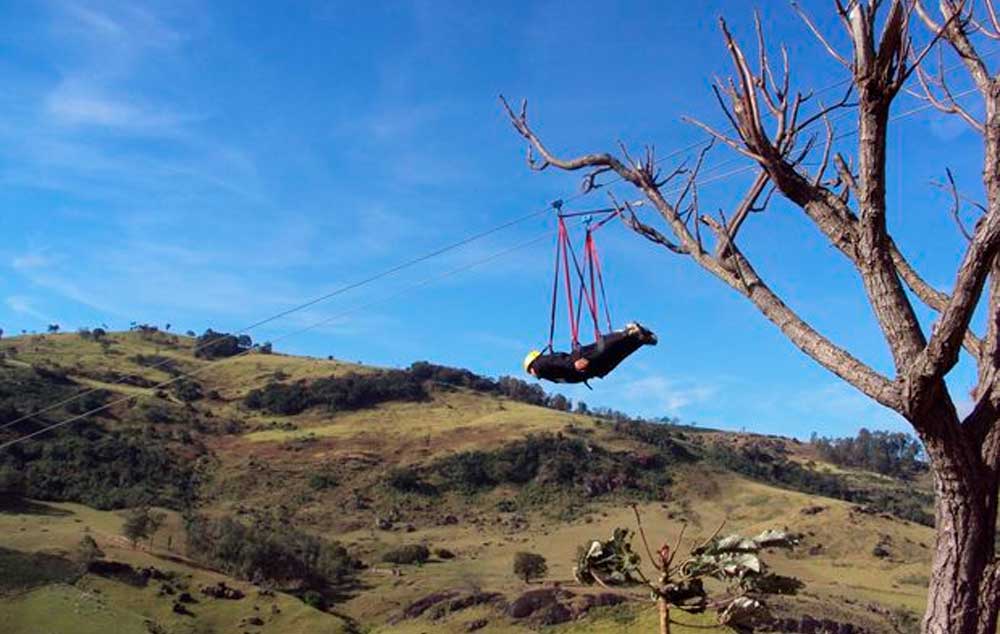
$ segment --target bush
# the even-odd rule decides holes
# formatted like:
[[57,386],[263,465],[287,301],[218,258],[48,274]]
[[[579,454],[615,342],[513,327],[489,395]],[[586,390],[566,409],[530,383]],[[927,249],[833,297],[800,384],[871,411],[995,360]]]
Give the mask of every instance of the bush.
[[203,334],[196,339],[194,353],[196,357],[210,360],[214,359],[231,357],[249,351],[253,345],[251,338],[246,335],[237,335],[221,332],[216,332],[208,328]]
[[438,548],[434,550],[434,555],[438,558],[442,560],[449,560],[455,558],[455,554],[451,550],[444,548]]
[[315,609],[323,611],[326,607],[326,601],[322,594],[313,590],[309,590],[304,593],[301,598],[304,603]]
[[340,377],[328,377],[308,383],[301,381],[289,384],[273,382],[261,389],[252,390],[243,401],[250,409],[260,409],[276,415],[295,415],[313,406],[324,406],[331,412],[356,410],[374,406],[386,401],[419,401],[427,398],[427,393],[420,382],[406,371],[391,370],[368,374],[351,374]]
[[538,554],[526,552],[517,552],[514,557],[513,562],[513,570],[514,574],[528,583],[533,579],[543,577],[548,571],[546,559],[542,556]]
[[404,565],[413,564],[419,565],[425,563],[430,557],[430,551],[426,546],[417,544],[407,545],[389,551],[384,554],[382,558],[384,562]]
[[395,468],[389,471],[386,481],[389,486],[398,491],[406,493],[417,493],[427,495],[432,495],[438,492],[436,488],[425,482],[417,471],[411,468]]
[[213,519],[202,516],[192,516],[187,519],[188,545],[192,557],[235,577],[259,583],[264,581],[319,590],[326,586],[344,583],[353,576],[359,565],[339,543],[327,541],[282,524],[259,523],[253,527],[249,527],[231,518]]
[[435,462],[429,467],[442,480],[441,487],[471,493],[505,484],[514,485],[537,485],[547,491],[558,491],[561,495],[570,490],[589,498],[620,491],[629,491],[656,499],[671,480],[666,467],[672,462],[662,456],[640,457],[628,452],[614,453],[597,446],[590,446],[580,439],[542,433],[511,443],[491,452],[477,451],[458,453]]
[[85,535],[81,540],[77,546],[74,555],[74,559],[82,566],[84,570],[88,569],[91,564],[104,556],[103,550],[102,552],[91,535]]
[[105,431],[91,421],[80,421],[37,440],[16,445],[0,454],[0,473],[9,491],[44,500],[78,502],[101,509],[115,509],[148,502],[174,509],[186,508],[195,495],[197,483],[192,461],[178,459],[162,443],[150,438],[138,438],[132,433]]
[[193,402],[204,398],[200,384],[195,381],[185,378],[177,381],[171,386],[174,393],[181,401],[188,402]]
[[309,486],[315,490],[323,490],[335,488],[339,483],[335,475],[328,473],[317,473],[310,476],[309,481]]

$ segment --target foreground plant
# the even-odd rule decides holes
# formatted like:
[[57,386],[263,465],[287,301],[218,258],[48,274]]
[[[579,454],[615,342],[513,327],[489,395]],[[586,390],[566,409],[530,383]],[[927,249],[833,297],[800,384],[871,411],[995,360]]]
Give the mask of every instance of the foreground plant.
[[[708,609],[717,610],[720,624],[746,632],[769,620],[770,614],[762,599],[763,595],[789,585],[798,585],[798,581],[771,573],[758,554],[765,548],[793,548],[798,542],[797,537],[784,531],[767,530],[752,538],[734,534],[719,538],[722,525],[712,536],[675,563],[677,553],[684,533],[682,529],[673,548],[665,543],[654,554],[646,539],[638,510],[633,506],[639,535],[656,574],[648,575],[643,571],[641,556],[632,547],[633,532],[626,528],[616,528],[611,539],[604,541],[596,540],[581,548],[574,571],[577,582],[588,585],[596,584],[606,588],[647,588],[658,607],[660,634],[670,634],[670,609],[676,608],[689,613],[701,613]],[[725,583],[725,590],[715,598],[710,597],[704,583],[708,577]]]

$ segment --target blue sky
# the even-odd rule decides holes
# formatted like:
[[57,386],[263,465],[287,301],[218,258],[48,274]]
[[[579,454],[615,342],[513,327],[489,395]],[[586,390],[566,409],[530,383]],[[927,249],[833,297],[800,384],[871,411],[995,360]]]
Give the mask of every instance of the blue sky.
[[[55,322],[68,329],[105,323],[123,329],[132,321],[172,324],[175,330],[236,329],[414,256],[565,198],[579,189],[577,176],[527,170],[523,147],[497,106],[497,93],[530,100],[532,120],[552,148],[565,153],[614,149],[618,139],[635,147],[651,141],[664,153],[703,137],[681,115],[720,121],[709,87],[712,76],[728,72],[716,19],[724,10],[738,38],[751,38],[749,2],[481,2],[111,3],[6,1],[0,23],[0,234],[0,325],[9,334]],[[691,264],[611,225],[600,236],[616,320],[639,320],[660,333],[660,347],[645,350],[594,389],[563,389],[568,396],[645,415],[671,415],[702,424],[797,435],[851,433],[861,426],[906,429],[905,423],[846,386],[797,351],[745,301]],[[281,340],[278,350],[398,366],[423,358],[495,375],[518,374],[525,350],[545,343],[553,237],[482,267],[360,311],[356,308],[554,229],[552,218],[542,217],[254,331],[262,341],[353,310],[306,334]],[[819,329],[886,373],[892,364],[853,273],[795,209],[779,203],[749,222],[741,244],[774,287]],[[943,157],[975,194],[980,142],[960,124],[930,111],[901,119],[890,140],[890,225],[903,249],[931,282],[947,290],[963,246],[942,194],[929,184],[943,175]],[[787,43],[801,87],[826,87],[841,77],[785,3],[765,2],[762,15],[775,40]],[[706,184],[701,194],[709,209],[733,204],[747,176],[743,174]],[[730,152],[718,148],[709,156],[707,177],[741,167]],[[825,3],[806,3],[835,41],[843,41]],[[963,403],[974,376],[965,364],[950,378]],[[604,206],[608,199],[597,193],[575,204],[576,210]],[[897,113],[920,104],[901,96]],[[619,198],[636,196],[619,186]]]

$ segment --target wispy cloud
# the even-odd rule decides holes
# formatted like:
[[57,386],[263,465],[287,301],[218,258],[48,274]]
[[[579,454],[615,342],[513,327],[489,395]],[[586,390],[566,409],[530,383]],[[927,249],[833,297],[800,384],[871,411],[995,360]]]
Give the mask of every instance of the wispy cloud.
[[56,321],[52,316],[47,314],[36,308],[34,301],[30,298],[24,296],[16,295],[5,298],[4,303],[11,310],[16,313],[28,316],[40,322],[48,323],[52,323]]
[[652,375],[631,382],[626,386],[624,391],[627,398],[633,399],[642,410],[664,414],[679,414],[685,407],[704,402],[717,393],[718,387],[714,385],[674,379],[660,375]]
[[46,96],[44,106],[45,112],[54,123],[65,126],[95,126],[111,129],[127,130],[133,132],[163,132],[176,133],[183,118],[166,109],[144,106],[126,99],[105,94],[100,88],[75,82],[63,82]]

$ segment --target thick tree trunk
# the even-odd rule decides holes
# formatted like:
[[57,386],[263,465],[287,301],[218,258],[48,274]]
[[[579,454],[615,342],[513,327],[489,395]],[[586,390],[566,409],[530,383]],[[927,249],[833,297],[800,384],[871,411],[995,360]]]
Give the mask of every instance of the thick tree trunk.
[[965,442],[956,443],[954,438],[947,439],[924,438],[934,472],[935,487],[936,545],[933,561],[923,630],[925,634],[996,634],[996,605],[991,606],[984,593],[989,594],[990,574],[996,528],[987,499],[994,477],[984,472],[978,457]]

